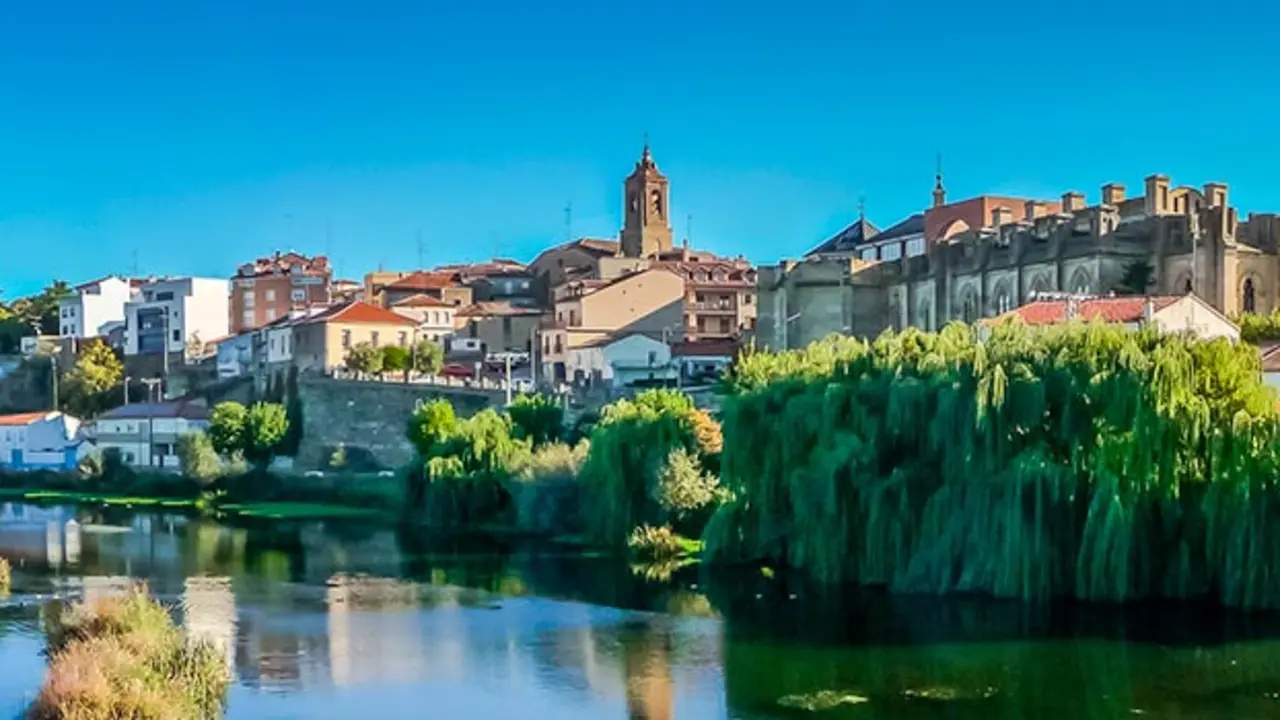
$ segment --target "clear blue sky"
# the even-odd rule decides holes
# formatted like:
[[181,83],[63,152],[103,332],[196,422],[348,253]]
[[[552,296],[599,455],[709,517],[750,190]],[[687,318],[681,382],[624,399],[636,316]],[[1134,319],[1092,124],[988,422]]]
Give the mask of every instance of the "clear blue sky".
[[1242,211],[1280,211],[1274,79],[1280,64],[1267,36],[1278,14],[1265,3],[1015,3],[653,0],[640,3],[593,1],[185,0],[0,0],[0,286],[11,299],[57,277],[75,281],[132,268],[136,252],[140,271],[227,276],[238,263],[278,248],[332,253],[341,275],[417,265],[419,231],[428,264],[501,254],[527,259],[565,235],[563,207],[573,202],[573,235],[615,236],[621,217],[621,183],[649,132],[657,161],[670,178],[677,236],[692,214],[694,245],[763,261],[795,256],[854,218],[863,194],[871,221],[887,225],[928,202],[937,151],[942,151],[950,197],[992,192],[1051,196],[1079,188],[1095,202],[1100,184],[1115,179],[1137,192],[1149,172],[1168,172],[1175,184],[1225,180]]

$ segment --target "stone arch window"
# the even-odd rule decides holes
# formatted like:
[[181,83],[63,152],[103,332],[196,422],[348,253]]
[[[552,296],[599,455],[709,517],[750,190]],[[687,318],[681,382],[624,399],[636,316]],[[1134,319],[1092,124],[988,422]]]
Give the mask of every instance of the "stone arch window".
[[1013,309],[1014,300],[1012,289],[1008,281],[1004,280],[997,283],[993,292],[993,296],[992,301],[994,310],[997,315],[1006,313]]
[[927,297],[921,299],[917,305],[916,322],[917,326],[922,330],[927,331],[933,331],[933,305],[932,298]]
[[1092,282],[1089,272],[1084,268],[1078,268],[1072,276],[1069,286],[1070,292],[1078,294],[1088,294],[1092,292]]
[[1244,280],[1242,291],[1242,311],[1251,313],[1256,312],[1256,294],[1254,281],[1251,277]]
[[1047,276],[1043,274],[1039,274],[1033,278],[1030,289],[1030,294],[1046,293],[1052,291],[1052,285]]
[[978,318],[978,298],[977,293],[972,285],[967,285],[961,292],[961,300],[960,304],[961,314],[961,319],[967,323],[974,323]]

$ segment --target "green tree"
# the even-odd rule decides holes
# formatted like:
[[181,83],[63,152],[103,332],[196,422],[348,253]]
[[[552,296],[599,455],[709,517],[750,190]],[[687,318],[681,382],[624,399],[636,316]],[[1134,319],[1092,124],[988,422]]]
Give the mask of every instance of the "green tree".
[[453,407],[447,400],[437,399],[419,405],[408,421],[407,437],[421,458],[428,459],[441,453],[446,443],[458,432],[459,422]]
[[376,376],[382,372],[384,357],[380,349],[366,342],[357,344],[349,349],[345,361],[346,368],[366,376]]
[[281,404],[271,403],[256,403],[248,411],[245,418],[243,455],[245,459],[261,467],[269,465],[274,456],[279,452],[281,444],[288,432],[289,422],[285,408]]
[[176,446],[182,475],[203,485],[207,485],[217,479],[221,473],[221,465],[218,455],[208,434],[203,432],[192,432],[181,435]]
[[408,349],[397,345],[388,345],[381,348],[382,354],[382,372],[404,372],[406,381],[410,361]]
[[124,367],[114,350],[98,339],[93,339],[87,344],[74,366],[64,374],[61,385],[63,405],[74,414],[84,416],[96,415],[104,409],[109,395],[123,380]]
[[1152,265],[1144,260],[1139,259],[1131,262],[1126,265],[1121,278],[1115,287],[1116,293],[1131,294],[1145,294],[1154,281],[1154,270]]
[[212,410],[208,434],[215,451],[224,457],[230,458],[243,453],[246,443],[246,433],[248,410],[240,402],[228,401],[217,404]]
[[16,300],[9,309],[20,319],[23,324],[33,329],[36,333],[46,335],[57,335],[60,331],[59,305],[62,300],[73,296],[74,292],[65,281],[55,280],[36,295]]
[[414,372],[419,374],[434,375],[440,372],[444,364],[444,351],[440,344],[428,339],[424,339],[417,342],[411,350],[411,368]]
[[530,440],[534,448],[557,441],[562,438],[564,413],[563,408],[552,398],[539,394],[519,395],[506,410],[512,421],[514,433],[517,438]]

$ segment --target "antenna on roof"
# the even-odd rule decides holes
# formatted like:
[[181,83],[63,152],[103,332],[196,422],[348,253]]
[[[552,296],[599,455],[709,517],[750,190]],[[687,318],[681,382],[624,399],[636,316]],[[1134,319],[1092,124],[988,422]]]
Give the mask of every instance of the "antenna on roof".
[[692,240],[692,215],[687,213],[686,220],[686,231],[685,242],[684,244],[686,248],[690,247]]
[[865,195],[861,195],[859,199],[858,208],[859,217],[859,221],[865,221]]
[[417,253],[418,269],[425,269],[425,261],[424,263],[425,252],[421,228],[416,228],[415,235]]
[[568,201],[564,209],[565,235],[565,242],[567,243],[572,241],[572,202]]
[[332,234],[331,221],[326,218],[325,227],[325,253],[326,257],[332,260]]

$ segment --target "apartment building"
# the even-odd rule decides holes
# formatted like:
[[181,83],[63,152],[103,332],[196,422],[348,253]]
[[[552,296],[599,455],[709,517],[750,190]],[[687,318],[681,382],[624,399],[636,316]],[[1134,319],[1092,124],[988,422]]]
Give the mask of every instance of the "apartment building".
[[116,276],[107,276],[73,287],[75,294],[59,302],[59,337],[82,339],[100,336],[109,333],[113,323],[123,323],[125,319],[125,306],[136,294],[138,282]]
[[756,316],[756,271],[745,258],[728,258],[684,247],[662,252],[655,256],[650,267],[668,270],[684,278],[686,291],[684,337],[690,340],[731,340],[754,328]]
[[255,260],[240,266],[232,280],[229,325],[233,334],[261,327],[289,314],[291,310],[330,303],[332,295],[332,269],[326,256],[308,257],[291,251]]
[[99,451],[114,449],[119,451],[123,461],[130,466],[177,470],[180,466],[176,445],[183,434],[205,430],[209,427],[210,411],[205,404],[189,401],[175,401],[162,403],[137,403],[118,407],[98,417],[93,423],[91,433],[95,440]]
[[228,323],[230,302],[228,281],[220,278],[185,277],[160,280],[146,283],[139,288],[138,295],[125,306],[126,335],[125,342],[125,356],[179,354],[184,360],[189,356],[188,348],[202,349],[205,344],[224,338],[230,333]]
[[364,301],[387,308],[416,295],[426,295],[458,307],[469,305],[474,301],[473,289],[463,284],[458,272],[451,270],[435,270],[410,272],[376,272],[365,274]]

